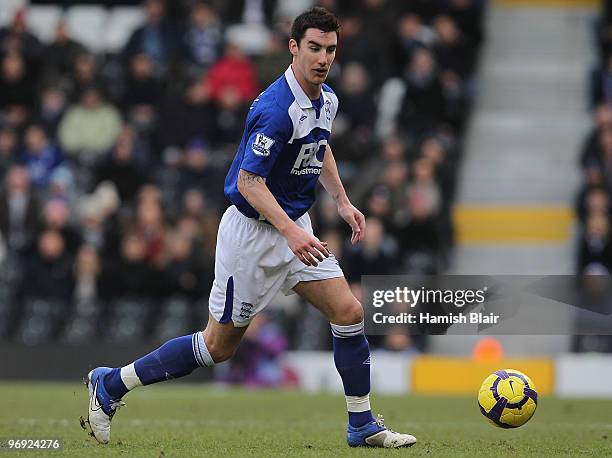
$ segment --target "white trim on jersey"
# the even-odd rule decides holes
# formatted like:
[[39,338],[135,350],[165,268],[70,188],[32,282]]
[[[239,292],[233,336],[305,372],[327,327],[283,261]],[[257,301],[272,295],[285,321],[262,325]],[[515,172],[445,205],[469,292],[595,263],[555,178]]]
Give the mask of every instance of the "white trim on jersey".
[[290,145],[296,139],[302,138],[306,136],[314,129],[318,127],[331,133],[332,123],[336,115],[338,104],[338,97],[332,92],[322,90],[323,100],[323,104],[319,117],[317,118],[312,103],[299,84],[290,65],[285,72],[285,78],[293,95],[295,100],[288,109],[288,114],[291,119],[294,129],[291,137],[288,142]]
[[285,77],[287,81],[293,95],[299,107],[303,109],[312,108],[312,104],[310,100],[301,87],[294,74],[291,65],[290,65],[285,72]]

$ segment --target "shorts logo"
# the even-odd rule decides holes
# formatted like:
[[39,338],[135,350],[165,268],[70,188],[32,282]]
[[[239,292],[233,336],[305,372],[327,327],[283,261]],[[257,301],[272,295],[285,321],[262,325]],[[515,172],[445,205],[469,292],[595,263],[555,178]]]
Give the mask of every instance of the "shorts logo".
[[256,155],[266,157],[270,155],[271,149],[275,141],[261,133],[257,133],[255,139],[252,144],[252,150]]
[[246,302],[242,302],[239,317],[246,319],[250,318],[251,315],[253,310],[253,304],[248,303]]

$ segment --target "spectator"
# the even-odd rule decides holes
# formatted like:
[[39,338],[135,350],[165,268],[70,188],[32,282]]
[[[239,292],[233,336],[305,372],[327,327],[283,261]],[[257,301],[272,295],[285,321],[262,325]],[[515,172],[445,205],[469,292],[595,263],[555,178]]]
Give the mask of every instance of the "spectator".
[[30,115],[34,104],[34,98],[32,88],[34,87],[34,83],[30,75],[27,71],[23,57],[18,52],[11,52],[2,57],[2,67],[0,77],[0,110],[7,123],[11,126],[17,128],[23,125]]
[[431,28],[423,23],[422,17],[412,11],[401,16],[398,22],[396,34],[391,42],[391,62],[393,74],[401,76],[405,68],[412,61],[414,52],[419,49],[427,47],[433,43],[435,39],[435,33]]
[[0,230],[8,247],[13,250],[20,250],[26,247],[32,240],[37,226],[39,214],[39,200],[31,188],[28,174],[26,169],[19,165],[14,165],[9,168],[6,177],[5,186],[0,195]]
[[339,262],[343,265],[343,261],[345,249],[344,243],[344,235],[338,230],[331,229],[321,233],[321,240],[326,241],[328,250],[332,253]]
[[343,68],[341,82],[338,92],[339,100],[342,100],[336,120],[338,120],[338,116],[345,119],[347,124],[346,129],[350,132],[350,136],[361,135],[367,138],[371,135],[371,131],[375,121],[376,109],[372,89],[367,71],[363,64],[356,62],[347,62]]
[[483,18],[485,7],[487,2],[480,0],[448,0],[442,9],[443,12],[451,17],[458,25],[460,29],[476,46],[480,46],[484,39],[485,33],[484,34]]
[[612,109],[607,103],[603,103],[596,106],[593,111],[593,119],[595,124],[584,143],[580,158],[580,163],[584,169],[589,164],[597,161],[597,157],[599,154],[598,144],[603,130],[612,128]]
[[77,201],[79,192],[76,187],[74,175],[70,167],[65,164],[54,169],[49,178],[49,184],[44,195],[46,201],[53,199],[60,199],[68,203],[71,208],[73,208]]
[[290,60],[287,54],[286,47],[286,38],[277,33],[272,33],[267,43],[266,50],[264,54],[253,56],[254,62],[257,68],[257,73],[260,85],[260,87],[267,87],[277,79],[279,75],[283,73],[290,63]]
[[44,87],[41,93],[39,103],[37,121],[44,129],[46,133],[52,140],[56,140],[58,126],[65,112],[67,104],[67,98],[65,92],[57,86],[52,85]]
[[141,236],[129,231],[123,235],[120,245],[120,255],[118,260],[106,262],[101,275],[99,292],[104,300],[123,298],[148,298],[155,297],[159,290],[160,280],[146,260],[147,244]]
[[189,24],[185,36],[186,46],[189,52],[190,60],[197,66],[200,71],[206,71],[220,56],[222,47],[223,33],[223,27],[216,12],[210,4],[202,1],[197,1],[193,6],[190,13]]
[[42,226],[40,232],[47,230],[53,230],[58,232],[63,239],[65,251],[71,256],[75,255],[81,243],[81,237],[79,231],[74,228],[71,223],[71,209],[65,201],[56,197],[45,204],[43,212]]
[[185,147],[183,166],[181,169],[181,187],[184,192],[191,189],[199,189],[208,196],[209,203],[215,208],[223,208],[225,202],[225,198],[222,194],[224,177],[220,174],[218,169],[211,163],[211,155],[209,147],[203,139],[195,138]]
[[95,248],[90,245],[84,245],[80,247],[76,259],[74,269],[74,289],[73,298],[76,303],[95,303],[99,298],[99,279],[101,271],[101,261]]
[[140,200],[136,207],[136,215],[132,222],[127,226],[127,231],[140,239],[144,244],[143,260],[152,267],[162,267],[166,261],[165,256],[165,250],[167,242],[167,229],[165,219],[161,205],[157,200],[145,199]]
[[344,223],[338,214],[337,205],[331,196],[325,194],[323,195],[315,208],[315,215],[314,222],[317,232],[321,232],[331,230],[344,230]]
[[[183,212],[176,225],[177,232],[190,238],[200,246],[202,247],[201,256],[207,260],[212,261],[215,253],[217,230],[220,220],[219,215],[221,211],[213,206],[200,190],[196,189],[189,189],[183,195]],[[212,262],[206,264],[212,266]]]
[[413,181],[408,185],[407,194],[409,201],[419,201],[430,215],[436,215],[440,209],[440,195],[439,188],[435,180],[433,165],[428,160],[423,158],[414,162],[413,167]]
[[386,77],[387,75],[384,65],[387,60],[388,56],[384,54],[384,50],[387,50],[393,32],[397,10],[393,2],[388,0],[361,0],[356,9],[356,14],[360,19],[361,24],[363,24],[362,33],[363,37],[368,40],[374,50],[375,50],[379,60],[361,62],[365,64],[366,62],[370,65],[374,64],[378,67],[373,68],[372,79],[377,82],[380,82],[382,77]]
[[154,65],[152,59],[142,52],[133,56],[130,61],[129,73],[126,82],[125,92],[122,98],[123,107],[129,120],[135,125],[140,126],[142,130],[149,129],[157,118],[158,110],[163,92],[163,86],[160,80],[154,76]]
[[39,233],[35,252],[27,259],[24,270],[21,292],[25,298],[37,298],[49,300],[60,300],[67,303],[72,296],[74,285],[72,259],[67,253],[63,237],[57,230],[49,229]]
[[163,103],[160,115],[161,117],[160,124],[163,128],[160,133],[160,141],[162,149],[170,146],[175,148],[187,144],[193,137],[201,136],[211,139],[214,135],[214,116],[213,109],[209,101],[208,92],[205,86],[199,81],[189,85],[179,94],[170,93]]
[[241,137],[243,128],[243,122],[246,117],[248,105],[245,104],[236,88],[228,86],[221,91],[218,97],[213,103],[211,107],[211,111],[213,118],[213,130],[215,133],[213,137],[215,146],[221,148],[225,147],[233,152],[237,146]]
[[391,206],[391,214],[394,215],[402,208],[405,196],[410,185],[408,184],[409,168],[405,161],[390,161],[386,163],[381,179],[381,183],[385,186],[389,193],[389,197]]
[[200,299],[210,292],[210,286],[214,278],[214,274],[211,269],[207,269],[203,263],[202,257],[196,255],[193,239],[178,232],[175,232],[170,235],[168,242],[168,253],[169,261],[164,271],[163,277],[169,288],[168,293],[173,295],[177,294],[187,298],[193,302]]
[[66,113],[59,126],[58,137],[62,148],[80,164],[91,164],[114,145],[120,133],[122,123],[119,111],[112,105],[105,102],[99,90],[95,87],[89,87],[83,91],[77,104],[71,106]]
[[[373,33],[380,33],[380,30],[372,29],[367,19],[355,15],[351,15],[342,19],[341,26],[342,33],[340,34],[338,47],[337,58],[339,63],[344,64],[351,62],[357,62],[368,66],[370,77],[375,87],[381,83],[386,71],[384,67],[385,58],[384,51],[385,47],[379,48],[376,47],[377,39],[373,38]],[[368,24],[367,28],[363,24]]]
[[419,146],[419,156],[426,160],[432,166],[434,171],[435,181],[439,184],[442,197],[442,202],[452,202],[454,190],[454,164],[449,150],[449,146],[440,135],[433,135],[424,138],[422,142]]
[[345,250],[343,267],[346,269],[346,276],[348,281],[360,281],[361,275],[384,275],[393,273],[399,267],[398,262],[399,248],[395,240],[385,233],[385,229],[382,223],[378,218],[370,217],[366,219],[367,230],[362,244],[354,246],[350,246]]
[[406,83],[406,90],[398,120],[398,129],[403,132],[419,135],[444,121],[446,112],[446,101],[444,95],[444,89],[440,80],[435,60],[431,52],[425,49],[420,49],[413,54],[413,58],[406,71],[405,77]]
[[62,163],[64,158],[61,150],[52,142],[47,137],[47,135],[40,125],[33,124],[25,130],[24,148],[21,155],[21,159],[25,166],[29,174],[32,185],[37,188],[42,189],[47,188],[52,172]]
[[101,253],[108,255],[109,258],[115,256],[118,251],[118,242],[115,237],[117,230],[115,226],[114,214],[118,206],[119,200],[113,185],[106,182],[99,185],[94,193],[83,197],[79,200],[77,208],[77,213],[79,225],[81,229],[83,243],[93,246]]
[[18,140],[16,132],[12,129],[8,127],[0,128],[0,182],[4,182],[4,178],[10,166],[18,160]]
[[68,76],[74,67],[77,56],[86,54],[87,52],[84,46],[70,38],[65,21],[61,20],[56,26],[54,39],[52,43],[45,47],[43,56],[44,72],[47,78],[55,78]]
[[237,45],[230,43],[226,45],[224,54],[220,59],[213,64],[205,78],[204,83],[208,91],[209,97],[214,101],[218,101],[227,90],[234,90],[242,104],[250,104],[257,94],[258,88],[258,84],[256,74],[256,69],[252,62],[248,59]]
[[133,130],[128,127],[124,127],[109,157],[96,168],[94,183],[96,186],[102,182],[107,181],[112,182],[115,186],[119,195],[121,202],[126,203],[130,203],[137,194],[140,189],[148,180],[147,176],[137,164],[134,157],[135,137]]
[[436,18],[434,22],[437,35],[437,39],[434,45],[434,53],[439,64],[442,69],[451,71],[462,78],[466,78],[472,74],[474,66],[474,52],[473,45],[464,37],[454,21],[450,16],[442,15]]
[[393,162],[404,161],[406,157],[406,144],[404,140],[398,136],[391,135],[381,140],[381,144],[374,150],[376,154],[371,154],[369,158],[360,169],[354,180],[355,185],[350,188],[351,194],[357,202],[363,202],[367,194],[371,192],[374,186],[381,182],[381,178],[388,163]]
[[128,59],[137,54],[143,53],[149,57],[154,62],[157,75],[163,75],[166,73],[168,66],[175,57],[181,55],[180,35],[176,27],[166,18],[165,1],[161,0],[145,0],[143,4],[146,14],[146,20],[144,25],[136,29],[130,37],[122,53],[125,58]]
[[593,214],[588,217],[586,223],[585,230],[579,245],[578,262],[578,272],[582,272],[589,265],[595,263],[604,266],[609,272],[612,267],[612,246],[610,242],[610,225],[608,215],[600,214]]
[[413,170],[414,180],[409,186],[406,196],[406,205],[402,218],[397,219],[397,234],[401,249],[405,256],[403,262],[408,271],[430,274],[438,273],[439,266],[443,259],[443,241],[440,231],[440,222],[437,218],[440,207],[440,195],[439,190],[433,178],[433,168],[425,159],[420,159],[413,164]]
[[391,198],[391,192],[389,188],[381,183],[372,188],[365,202],[365,208],[367,216],[376,218],[383,223],[384,227],[393,232],[395,216]]
[[586,223],[587,219],[592,215],[610,215],[611,206],[610,195],[606,188],[599,186],[592,187],[588,187],[580,194],[577,206],[576,212],[581,223]]
[[105,82],[99,73],[95,56],[87,52],[77,54],[72,71],[72,72],[69,76],[69,82],[71,93],[71,101],[75,103],[85,90],[94,86],[100,88],[106,86]]
[[34,67],[30,70],[37,70],[35,67],[38,63],[41,56],[42,47],[38,38],[27,30],[26,21],[26,12],[23,7],[17,10],[9,27],[0,29],[0,54],[4,54],[17,53],[24,56],[28,63]]

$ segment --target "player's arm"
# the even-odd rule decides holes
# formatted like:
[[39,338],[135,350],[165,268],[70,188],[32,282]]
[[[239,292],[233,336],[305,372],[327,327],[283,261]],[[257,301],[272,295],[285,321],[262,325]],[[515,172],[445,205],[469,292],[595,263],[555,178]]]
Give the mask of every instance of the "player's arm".
[[318,261],[323,261],[324,257],[330,256],[326,247],[327,243],[322,242],[298,226],[286,213],[279,204],[265,183],[265,178],[241,168],[238,175],[237,186],[240,192],[253,208],[269,222],[277,228],[287,241],[289,247],[292,251],[304,264],[316,266]]
[[333,156],[331,148],[327,145],[324,157],[320,181],[323,186],[332,197],[337,205],[339,215],[348,223],[352,230],[351,244],[355,244],[362,240],[365,234],[366,225],[364,215],[350,202],[340,178],[335,160]]

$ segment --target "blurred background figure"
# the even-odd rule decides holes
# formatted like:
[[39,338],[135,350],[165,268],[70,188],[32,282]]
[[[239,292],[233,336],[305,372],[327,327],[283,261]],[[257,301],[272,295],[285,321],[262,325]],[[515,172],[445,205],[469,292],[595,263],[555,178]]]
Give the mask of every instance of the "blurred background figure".
[[175,57],[180,54],[181,45],[179,32],[175,25],[170,19],[166,17],[166,2],[163,0],[147,0],[142,3],[145,10],[146,16],[145,24],[133,31],[122,52],[123,56],[129,59],[136,54],[142,53],[149,57],[154,63],[157,75],[164,75]]
[[46,133],[40,125],[34,124],[28,127],[24,135],[24,148],[21,155],[21,159],[27,169],[32,185],[40,189],[46,188],[49,184],[51,175],[56,168],[61,165],[64,159],[62,151],[55,145],[49,141]]
[[259,314],[251,323],[243,338],[244,339],[232,359],[227,362],[217,374],[216,379],[222,382],[250,387],[271,387],[290,386],[295,383],[295,375],[283,367],[279,357],[287,347],[287,342],[281,330],[269,319],[267,311]]
[[69,107],[59,126],[58,135],[62,148],[80,164],[91,164],[98,160],[101,154],[108,150],[115,142],[120,132],[121,124],[121,117],[118,110],[112,105],[105,102],[100,90],[93,85],[83,90],[79,98],[79,102]]
[[4,187],[0,196],[0,228],[5,242],[9,248],[18,251],[25,248],[33,239],[40,213],[40,205],[36,192],[32,190],[28,173],[24,167],[17,165],[13,165],[8,170],[4,183]]

